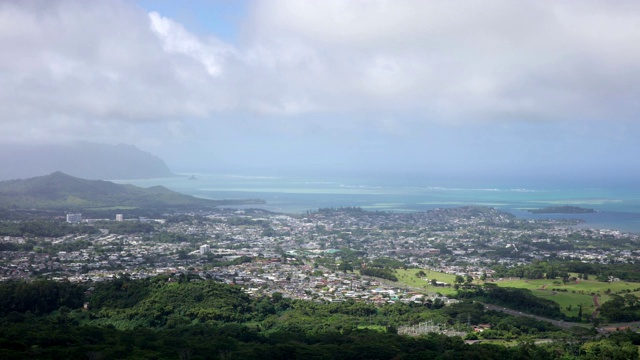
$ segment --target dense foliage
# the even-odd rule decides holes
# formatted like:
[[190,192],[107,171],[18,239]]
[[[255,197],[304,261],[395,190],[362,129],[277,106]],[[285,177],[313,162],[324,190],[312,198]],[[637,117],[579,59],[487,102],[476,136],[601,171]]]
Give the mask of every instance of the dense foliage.
[[566,262],[566,268],[568,271],[580,273],[597,274],[597,278],[605,282],[610,276],[618,278],[625,281],[640,282],[640,268],[635,264],[603,264],[576,262]]
[[98,232],[98,229],[92,226],[84,225],[72,225],[61,220],[59,221],[24,221],[20,222],[16,221],[4,221],[0,222],[0,236],[27,237],[60,237],[73,234],[93,234]]
[[623,296],[611,294],[611,299],[603,304],[599,309],[601,315],[614,322],[623,322],[640,321],[640,301],[636,295],[632,294],[626,294]]
[[[448,307],[398,303],[381,307],[353,301],[328,304],[288,299],[276,292],[269,298],[250,298],[241,288],[208,281],[197,281],[184,274],[170,277],[163,276],[142,280],[131,280],[125,275],[113,281],[83,286],[74,284],[43,281],[28,283],[9,282],[0,284],[0,358],[5,359],[255,359],[564,359],[624,359],[636,357],[640,337],[633,333],[620,333],[605,339],[586,341],[573,338],[547,323],[484,310],[482,304],[466,301]],[[491,324],[492,329],[480,334],[484,338],[519,339],[516,346],[482,344],[468,345],[460,338],[431,333],[417,337],[400,336],[395,333],[398,326],[418,323],[428,320],[458,326],[467,321]],[[530,337],[543,335],[564,337],[564,340],[546,345],[535,345]],[[85,301],[89,303],[89,309],[82,309]]]
[[487,284],[482,287],[473,287],[459,292],[459,297],[464,298],[477,298],[483,300],[484,302],[491,303],[526,312],[532,314],[555,319],[564,319],[565,317],[560,308],[559,304],[553,301],[535,296],[527,289],[503,287],[496,286],[495,284]]
[[398,279],[394,273],[392,269],[380,268],[370,267],[368,268],[363,268],[360,270],[360,274],[367,276],[371,276],[385,279],[393,281],[398,281]]
[[565,280],[569,277],[568,273],[576,273],[582,276],[590,274],[600,281],[608,281],[610,277],[618,278],[625,281],[640,282],[640,267],[633,264],[622,264],[620,263],[610,264],[588,263],[576,261],[561,261],[557,260],[553,262],[534,261],[530,264],[516,266],[508,268],[501,265],[492,267],[496,272],[493,277],[516,277],[528,279],[551,279],[560,278]]
[[1,284],[0,289],[0,315],[6,315],[12,312],[24,313],[29,312],[38,315],[44,315],[63,307],[71,309],[83,307],[83,288],[76,284],[72,284],[68,282],[58,282],[39,280],[31,283],[27,283],[19,281],[9,281]]

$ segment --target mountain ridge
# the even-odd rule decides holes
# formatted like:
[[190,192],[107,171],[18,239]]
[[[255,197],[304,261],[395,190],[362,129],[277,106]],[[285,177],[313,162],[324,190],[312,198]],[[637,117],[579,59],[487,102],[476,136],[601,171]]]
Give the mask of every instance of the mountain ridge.
[[155,186],[148,188],[139,187],[129,184],[117,184],[109,181],[84,179],[65,174],[59,170],[48,175],[25,179],[0,181],[0,208],[23,209],[77,209],[117,207],[152,208],[181,207],[213,207],[221,205],[228,205],[250,203],[261,203],[256,200],[237,201],[229,200],[214,200],[204,199],[178,193],[161,186]]

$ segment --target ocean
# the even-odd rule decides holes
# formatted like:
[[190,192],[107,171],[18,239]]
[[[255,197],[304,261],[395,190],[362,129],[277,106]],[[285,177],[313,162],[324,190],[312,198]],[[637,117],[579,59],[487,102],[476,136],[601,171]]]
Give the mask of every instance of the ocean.
[[[541,187],[529,187],[502,185],[497,187],[475,186],[471,183],[466,186],[424,182],[415,179],[398,181],[388,178],[338,177],[334,178],[237,175],[231,174],[182,174],[180,177],[139,180],[115,181],[145,187],[161,185],[178,192],[208,199],[264,199],[267,203],[263,205],[251,205],[250,207],[285,213],[298,213],[328,207],[355,206],[372,211],[406,212],[423,211],[440,207],[454,207],[470,205],[488,206],[509,212],[521,218],[561,218],[582,219],[587,227],[618,230],[626,232],[640,233],[640,189],[625,187],[580,187],[545,185]],[[580,214],[531,214],[526,210],[550,206],[559,206],[568,205],[595,209],[596,213]],[[189,180],[190,175],[195,175],[196,180]]]

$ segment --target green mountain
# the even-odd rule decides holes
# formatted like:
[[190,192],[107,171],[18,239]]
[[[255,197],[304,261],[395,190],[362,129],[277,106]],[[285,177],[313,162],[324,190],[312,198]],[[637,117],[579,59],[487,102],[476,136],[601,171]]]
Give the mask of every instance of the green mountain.
[[122,207],[148,208],[183,207],[210,207],[241,203],[251,203],[251,201],[221,201],[202,199],[178,193],[161,186],[143,188],[132,185],[123,185],[101,180],[88,180],[75,177],[59,172],[55,172],[49,175],[21,180],[0,181],[0,208],[33,209],[80,209]]

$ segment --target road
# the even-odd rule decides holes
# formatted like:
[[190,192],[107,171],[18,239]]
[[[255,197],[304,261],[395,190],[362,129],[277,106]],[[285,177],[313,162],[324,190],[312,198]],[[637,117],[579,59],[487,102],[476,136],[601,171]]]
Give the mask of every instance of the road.
[[[534,315],[511,309],[495,305],[483,303],[485,310],[491,310],[503,312],[515,316],[520,316],[532,318],[541,321],[545,321],[565,329],[573,327],[583,327],[587,328],[593,326],[590,324],[561,321]],[[601,324],[597,331],[602,332],[606,332],[615,331],[616,329],[635,328],[640,328],[640,321],[636,322]],[[593,299],[596,310],[592,316],[596,318],[599,314],[599,300],[596,294]],[[406,289],[421,292],[427,291],[426,287],[415,287],[403,284]],[[384,279],[378,279],[382,282],[392,285],[398,286],[398,284]],[[432,292],[427,292],[430,294],[435,294]]]
[[543,317],[530,314],[524,313],[520,311],[514,310],[499,306],[490,304],[484,304],[486,310],[491,310],[503,312],[515,316],[519,316],[532,318],[540,321],[544,321],[549,322],[557,326],[564,328],[568,328],[576,326],[584,327],[588,327],[591,325],[587,324],[577,323],[555,320]]
[[[490,304],[484,304],[486,310],[491,310],[503,312],[515,316],[529,317],[537,320],[549,322],[557,326],[564,328],[569,328],[577,326],[580,327],[590,327],[591,324],[580,323],[560,321],[525,313],[518,311]],[[600,332],[611,332],[619,330],[617,329],[636,328],[640,328],[640,320],[635,322],[602,324],[597,330]]]
[[594,305],[595,309],[592,315],[592,319],[596,319],[599,314],[599,310],[600,304],[599,305],[598,295],[594,295],[593,298]]

